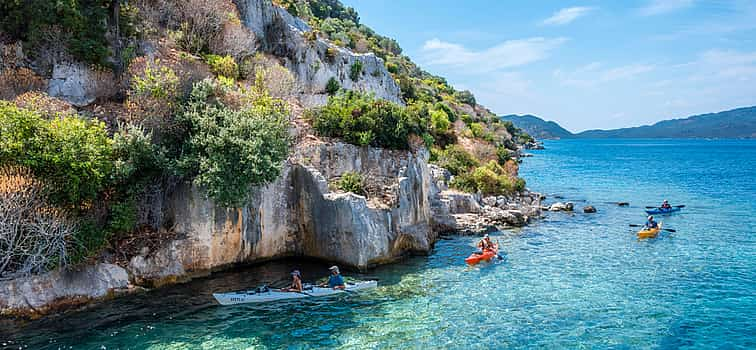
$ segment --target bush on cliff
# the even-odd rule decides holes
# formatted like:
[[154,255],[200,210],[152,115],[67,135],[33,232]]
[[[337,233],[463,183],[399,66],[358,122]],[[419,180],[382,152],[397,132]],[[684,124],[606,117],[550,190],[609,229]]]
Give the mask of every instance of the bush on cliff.
[[[409,141],[410,134],[421,135],[428,130],[428,120],[413,113],[407,108],[388,101],[377,99],[372,96],[353,91],[346,91],[330,97],[326,106],[309,111],[308,116],[311,120],[316,131],[322,136],[343,138],[348,143],[362,145],[369,144],[375,146],[396,149],[409,149]],[[370,141],[366,140],[366,135],[371,136]]]
[[504,167],[500,165],[495,161],[490,161],[484,165],[476,168],[470,172],[462,173],[454,177],[450,185],[454,188],[467,192],[478,192],[484,195],[505,195],[524,190],[525,184],[524,179],[511,177]]
[[235,206],[242,204],[253,186],[259,185],[275,180],[280,173],[282,163],[288,154],[289,139],[288,130],[288,113],[283,102],[269,97],[265,91],[259,87],[253,87],[249,89],[224,86],[212,80],[205,80],[196,84],[192,92],[182,117],[189,131],[184,148],[184,153],[179,161],[186,175],[193,177],[195,183],[205,187],[209,196],[222,205]]
[[18,108],[7,102],[0,101],[0,164],[15,164],[30,168],[35,175],[50,185],[50,198],[54,203],[76,207],[85,201],[92,200],[106,185],[112,169],[112,140],[108,137],[104,123],[93,120],[87,120],[71,115],[49,120],[43,119],[39,114]]
[[0,2],[0,32],[4,32],[16,39],[23,40],[32,47],[63,47],[76,58],[85,62],[107,66],[107,58],[110,53],[105,35],[107,31],[108,12],[113,0],[89,0],[67,1],[33,0]]
[[336,186],[339,190],[365,196],[366,195],[364,179],[360,173],[354,172],[344,172],[336,183]]
[[479,162],[473,155],[465,150],[462,146],[454,144],[447,146],[443,151],[435,151],[435,164],[448,170],[453,175],[457,175],[466,173],[472,168],[478,166]]

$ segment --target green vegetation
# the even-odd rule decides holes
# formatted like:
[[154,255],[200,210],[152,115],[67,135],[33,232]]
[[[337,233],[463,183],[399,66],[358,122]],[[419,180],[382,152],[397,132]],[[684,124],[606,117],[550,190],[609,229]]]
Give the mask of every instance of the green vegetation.
[[336,187],[340,190],[346,192],[351,192],[355,194],[362,195],[367,195],[367,194],[364,188],[364,178],[359,173],[355,172],[344,172],[336,183]]
[[360,145],[368,145],[397,149],[409,149],[409,138],[410,134],[421,135],[426,132],[428,120],[399,105],[367,95],[352,91],[346,91],[330,97],[326,106],[308,112],[308,116],[317,132],[323,136],[343,138],[347,142]]
[[206,61],[210,67],[211,71],[218,76],[222,76],[227,78],[236,79],[239,77],[239,66],[231,55],[222,56],[211,54],[205,56]]
[[105,35],[107,28],[109,10],[113,4],[113,0],[85,0],[71,1],[27,0],[23,1],[12,0],[0,2],[0,32],[5,32],[13,38],[23,40],[32,47],[66,45],[68,52],[75,57],[85,62],[107,66],[107,58],[110,53]]
[[453,175],[458,175],[463,174],[473,167],[478,166],[479,162],[474,156],[459,145],[450,145],[441,151],[435,150],[437,161],[434,163],[448,170]]
[[469,192],[479,192],[485,195],[489,195],[510,194],[514,192],[524,190],[525,186],[525,181],[520,178],[513,178],[508,174],[504,168],[495,161],[490,161],[484,165],[476,168],[472,171],[459,174],[452,181],[451,186],[458,189]]
[[349,75],[351,80],[356,82],[357,81],[358,81],[361,75],[363,70],[363,66],[361,62],[362,61],[356,60],[351,66]]
[[332,96],[336,94],[341,88],[339,82],[335,77],[331,77],[328,81],[326,85],[326,90],[327,94]]
[[[288,113],[282,101],[269,97],[266,92],[253,87],[249,90],[229,88],[210,80],[205,80],[195,85],[182,117],[189,130],[184,153],[179,161],[186,174],[194,176],[197,184],[205,187],[210,197],[223,205],[234,206],[242,204],[252,187],[274,180],[280,173],[281,164],[288,154]],[[234,95],[244,101],[240,109],[234,109],[222,101]]]
[[54,203],[69,206],[79,206],[82,202],[94,199],[107,183],[112,167],[111,157],[113,152],[112,141],[107,134],[104,123],[97,121],[88,121],[75,116],[66,116],[49,120],[43,119],[39,114],[18,108],[8,102],[0,101],[0,164],[14,164],[30,168],[34,175],[45,180],[50,186],[50,198]]

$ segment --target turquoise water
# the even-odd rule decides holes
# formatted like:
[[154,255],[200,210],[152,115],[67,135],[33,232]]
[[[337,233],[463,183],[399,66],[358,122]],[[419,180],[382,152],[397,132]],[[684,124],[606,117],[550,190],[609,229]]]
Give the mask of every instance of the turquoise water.
[[[552,213],[530,227],[495,234],[507,258],[501,262],[469,268],[462,263],[474,245],[474,237],[456,237],[438,242],[433,254],[353,276],[380,279],[380,286],[375,292],[302,302],[222,307],[215,305],[209,293],[278,281],[292,267],[302,268],[307,281],[325,274],[326,264],[304,261],[281,261],[224,273],[171,288],[124,297],[77,312],[23,324],[0,321],[0,342],[10,347],[96,349],[219,349],[382,348],[391,349],[464,348],[581,348],[756,349],[756,141],[655,140],[569,140],[546,142],[547,149],[524,161],[521,170],[531,189],[574,201],[578,207],[589,204],[598,207],[598,214]],[[664,199],[687,206],[681,213],[660,218],[664,225],[677,231],[639,242],[629,224],[644,221],[643,206],[660,203]],[[619,207],[609,202],[630,201],[631,207]]]

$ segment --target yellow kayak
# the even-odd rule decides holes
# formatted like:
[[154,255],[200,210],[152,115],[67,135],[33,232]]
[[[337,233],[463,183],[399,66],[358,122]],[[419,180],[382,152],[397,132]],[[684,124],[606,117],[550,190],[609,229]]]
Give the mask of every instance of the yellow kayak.
[[661,230],[662,228],[662,223],[659,223],[658,227],[657,228],[649,229],[643,229],[637,232],[638,239],[655,238]]

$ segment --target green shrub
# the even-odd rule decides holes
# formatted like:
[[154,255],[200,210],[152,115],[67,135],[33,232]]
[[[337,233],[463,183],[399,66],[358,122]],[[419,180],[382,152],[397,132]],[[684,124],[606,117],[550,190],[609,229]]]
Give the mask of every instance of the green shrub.
[[227,92],[213,80],[206,80],[195,84],[182,117],[190,131],[180,163],[186,175],[196,175],[194,182],[206,188],[208,195],[222,205],[235,206],[243,204],[252,187],[272,181],[277,178],[280,173],[282,162],[287,158],[289,145],[288,122],[288,113],[283,102],[269,97],[266,93],[259,91],[242,91],[247,95],[241,97],[246,103],[236,110],[223,103],[223,94]]
[[450,171],[454,175],[464,174],[474,167],[478,166],[479,162],[472,154],[468,152],[461,146],[456,144],[447,146],[443,151],[438,151],[436,164]]
[[349,76],[352,81],[358,81],[362,73],[363,67],[362,61],[356,60],[355,61],[352,65],[351,64]]
[[108,222],[106,230],[112,234],[118,234],[131,232],[136,227],[137,213],[136,203],[133,197],[130,197],[122,202],[118,202],[110,204]]
[[399,70],[399,69],[398,65],[394,63],[389,62],[387,63],[386,64],[386,68],[388,72],[394,74],[398,74]]
[[473,123],[473,120],[471,116],[467,114],[463,114],[461,117],[461,120],[467,125],[469,125]]
[[362,195],[366,195],[363,176],[356,172],[345,172],[339,179],[336,184],[338,188],[342,191],[347,192],[351,192],[355,194]]
[[131,97],[141,96],[154,98],[164,103],[174,104],[179,95],[180,79],[174,70],[166,65],[162,65],[159,59],[152,62],[146,62],[142,70],[135,72],[131,79],[130,94]]
[[341,88],[339,82],[335,77],[331,77],[328,81],[326,85],[326,90],[327,94],[332,96],[336,94]]
[[50,185],[50,199],[56,204],[77,206],[84,201],[93,199],[103,189],[110,177],[112,168],[112,140],[108,137],[104,123],[97,121],[88,121],[75,116],[66,116],[49,120],[42,119],[39,114],[18,108],[9,103],[0,101],[0,163],[5,164],[15,164],[25,166],[32,170],[35,175]]
[[422,118],[405,107],[383,100],[377,99],[372,96],[353,91],[347,91],[330,97],[326,106],[309,111],[308,116],[312,121],[314,129],[321,135],[329,137],[338,137],[349,143],[356,144],[364,144],[366,132],[370,132],[372,139],[371,145],[396,149],[409,149],[409,138],[410,134],[421,135],[427,131],[427,120]]
[[207,54],[209,55],[205,55],[205,59],[210,67],[210,69],[215,75],[233,79],[238,79],[239,75],[239,67],[234,58],[230,55],[222,56],[211,54]]
[[510,194],[514,192],[521,191],[525,188],[525,183],[523,179],[519,178],[513,178],[508,175],[503,167],[493,160],[483,166],[477,167],[471,172],[461,174],[455,177],[450,185],[454,188],[468,192],[478,192],[484,195],[493,195]]
[[499,164],[504,165],[507,161],[512,159],[509,149],[503,146],[498,146],[496,152]]
[[476,106],[476,101],[474,95],[469,91],[466,90],[462,91],[458,91],[454,93],[454,98],[458,101],[462,103],[467,104],[471,106]]
[[457,120],[457,116],[453,109],[446,104],[446,103],[439,102],[434,105],[434,109],[439,110],[441,110],[445,112],[447,116],[449,121],[453,123]]
[[481,138],[484,134],[484,128],[482,124],[480,123],[472,123],[468,125],[473,137],[477,138]]
[[161,176],[169,168],[169,162],[165,149],[152,143],[152,136],[139,126],[129,125],[121,128],[114,136],[113,148],[114,150],[115,163],[113,175],[113,182],[119,184],[126,185],[126,187],[136,187],[152,181],[157,177]]
[[440,135],[445,133],[448,131],[450,124],[447,114],[442,110],[434,110],[430,112],[431,124],[431,128],[434,133]]
[[111,1],[85,0],[71,1],[30,0],[18,1],[0,1],[0,30],[15,39],[23,40],[33,48],[43,45],[64,45],[69,53],[76,58],[85,62],[104,66],[108,65],[107,58],[109,54],[109,49],[105,34],[107,33],[108,13]]

